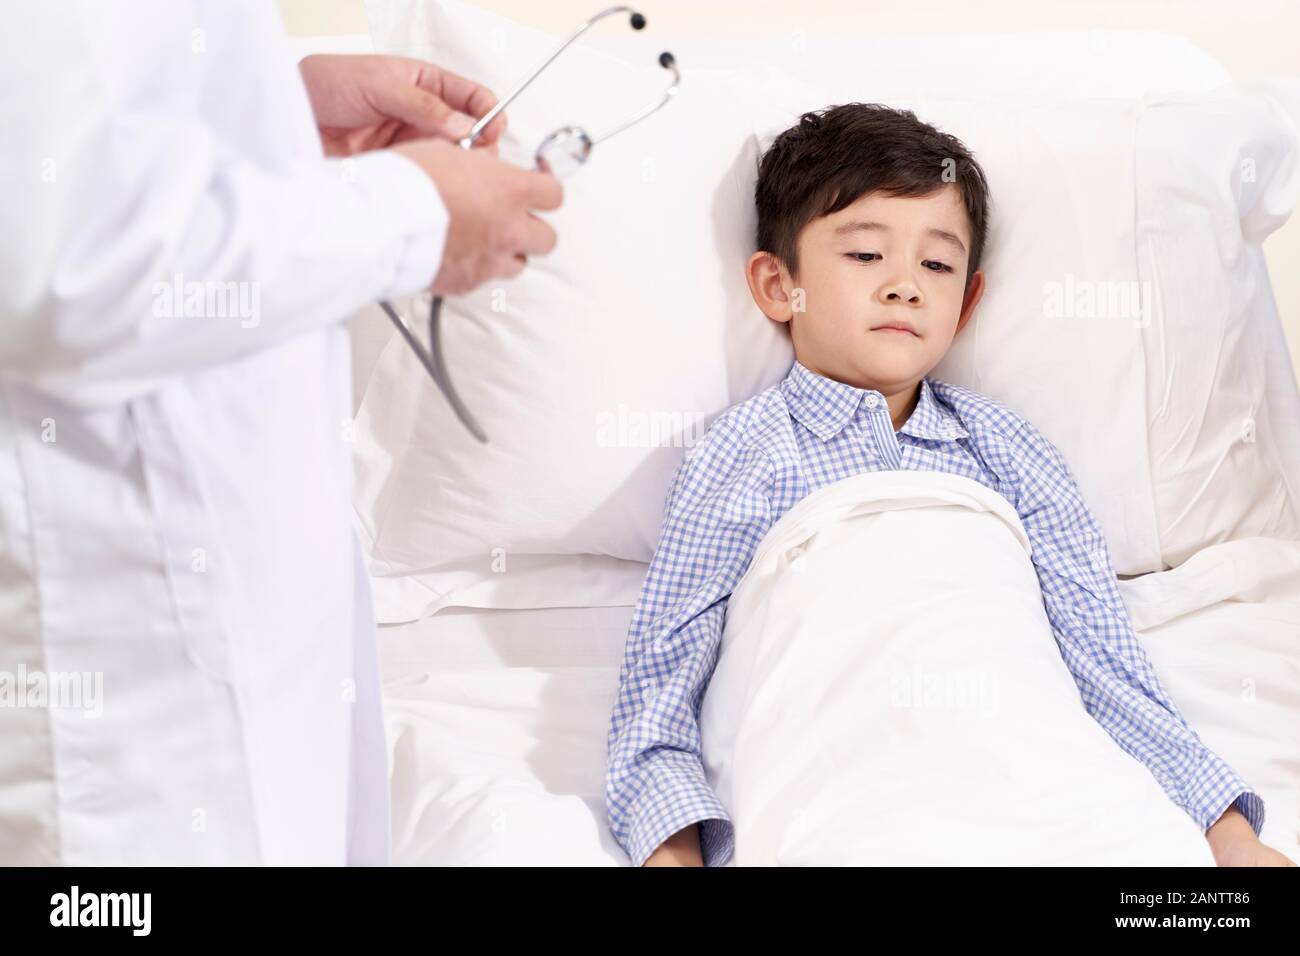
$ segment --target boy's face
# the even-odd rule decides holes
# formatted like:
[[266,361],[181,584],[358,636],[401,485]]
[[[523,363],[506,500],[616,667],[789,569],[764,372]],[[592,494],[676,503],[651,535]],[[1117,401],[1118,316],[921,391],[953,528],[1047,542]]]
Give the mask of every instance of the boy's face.
[[[747,274],[756,302],[772,320],[790,322],[795,354],[809,370],[860,388],[876,388],[887,396],[911,390],[938,363],[969,319],[983,291],[983,273],[976,272],[969,287],[965,280],[970,242],[970,225],[955,184],[947,184],[923,197],[899,197],[869,192],[838,212],[810,221],[799,234],[799,274],[793,277],[775,257],[759,251],[750,261]],[[911,331],[889,329],[891,323]]]

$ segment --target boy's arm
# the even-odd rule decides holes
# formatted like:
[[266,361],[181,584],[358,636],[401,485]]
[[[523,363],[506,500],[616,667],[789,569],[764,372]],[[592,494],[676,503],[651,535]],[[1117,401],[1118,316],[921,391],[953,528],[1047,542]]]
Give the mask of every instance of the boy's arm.
[[1241,812],[1256,838],[1264,823],[1264,803],[1225,761],[1209,750],[1184,719],[1160,683],[1132,627],[1100,528],[1084,501],[1062,454],[1027,421],[1011,441],[1018,512],[1027,531],[1047,613],[1062,655],[1080,689],[1085,708],[1124,750],[1144,764],[1169,796],[1207,832],[1231,807]]
[[605,794],[609,826],[635,865],[640,866],[671,837],[690,827],[677,843],[697,841],[706,866],[725,865],[733,849],[731,820],[706,780],[701,753],[698,717],[706,686],[716,664],[727,600],[771,522],[772,467],[765,452],[745,445],[738,428],[722,418],[680,465],[670,488],[660,540],[632,618],[608,740],[608,760]]

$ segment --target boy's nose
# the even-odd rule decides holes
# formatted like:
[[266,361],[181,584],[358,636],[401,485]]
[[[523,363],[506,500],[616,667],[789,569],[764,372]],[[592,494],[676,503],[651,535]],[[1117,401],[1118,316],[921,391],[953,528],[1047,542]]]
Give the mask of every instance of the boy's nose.
[[884,301],[894,303],[901,301],[916,305],[922,304],[923,299],[921,291],[912,283],[900,282],[883,287],[881,291],[881,296]]

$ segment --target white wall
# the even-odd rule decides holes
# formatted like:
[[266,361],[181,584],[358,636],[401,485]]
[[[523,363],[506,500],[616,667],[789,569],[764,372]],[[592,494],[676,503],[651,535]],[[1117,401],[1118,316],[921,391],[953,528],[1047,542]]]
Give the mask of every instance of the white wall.
[[[1060,30],[1104,29],[1153,30],[1185,35],[1225,66],[1236,80],[1263,74],[1300,75],[1300,0],[973,0],[657,0],[643,0],[638,6],[647,14],[649,32],[704,35],[732,31],[751,33],[845,30],[882,32]],[[1265,252],[1295,367],[1300,378],[1300,212],[1265,242]],[[367,32],[363,0],[278,0],[289,33],[300,36]],[[608,4],[590,0],[477,0],[478,5],[542,29],[562,33]]]

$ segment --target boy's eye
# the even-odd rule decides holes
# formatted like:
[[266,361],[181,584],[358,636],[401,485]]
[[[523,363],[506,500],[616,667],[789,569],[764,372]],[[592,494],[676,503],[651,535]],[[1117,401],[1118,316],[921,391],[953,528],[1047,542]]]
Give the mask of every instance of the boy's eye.
[[[924,260],[923,265],[929,271],[942,273],[943,272],[953,272],[952,268],[946,264],[936,260]],[[874,260],[866,257],[874,257],[879,258],[879,254],[868,252],[864,253],[860,252],[847,253],[847,256],[855,261],[867,263]],[[935,265],[939,268],[930,268]]]

